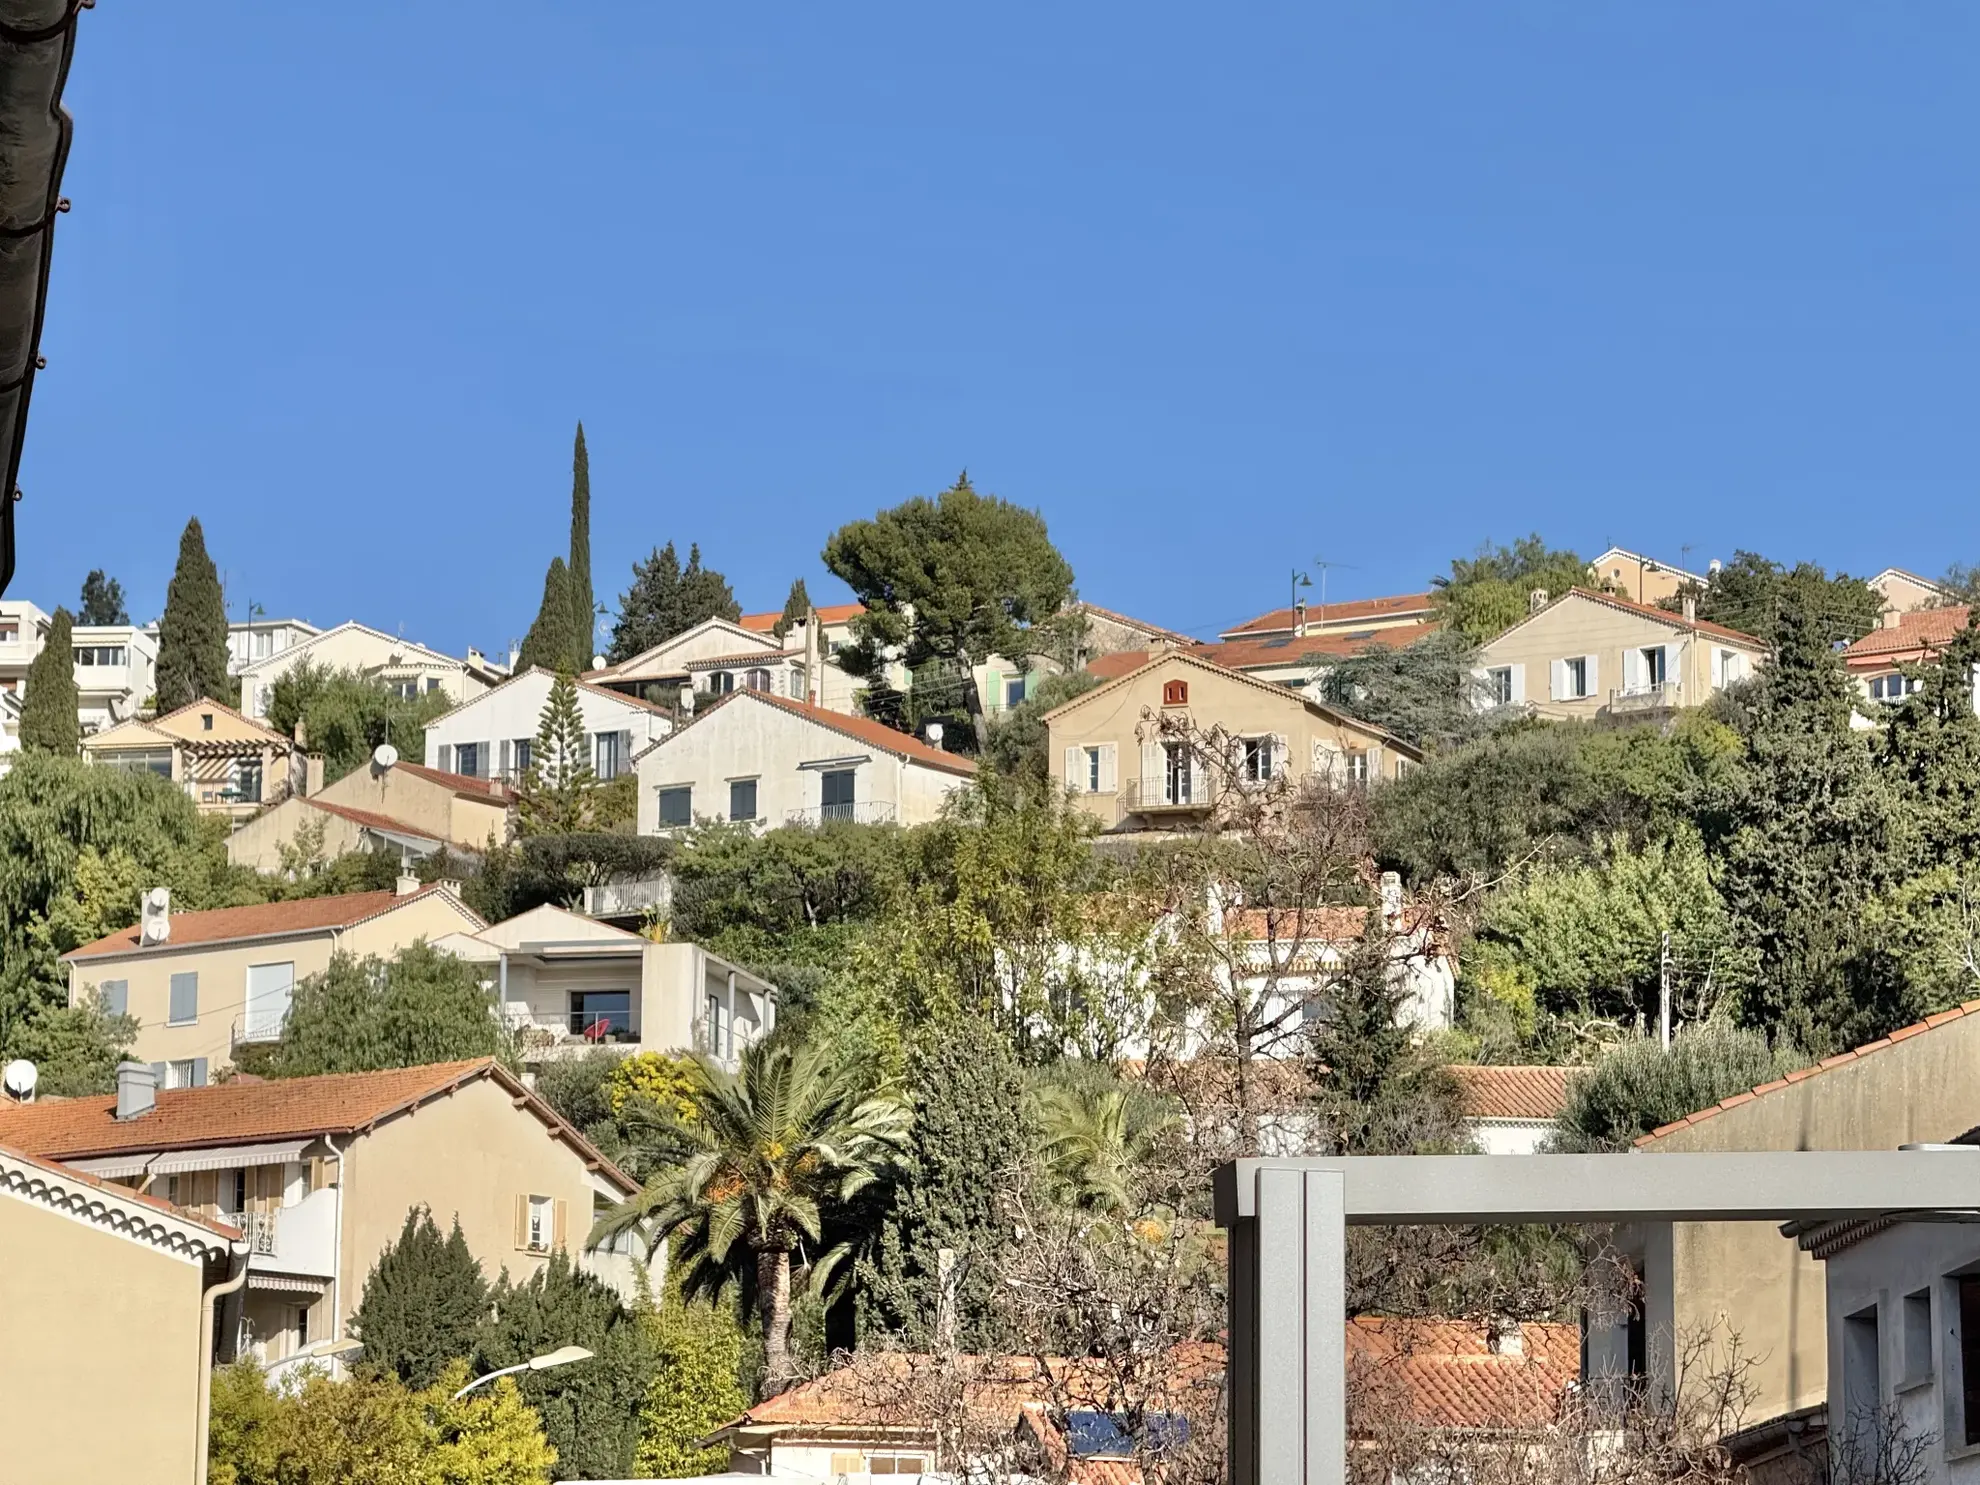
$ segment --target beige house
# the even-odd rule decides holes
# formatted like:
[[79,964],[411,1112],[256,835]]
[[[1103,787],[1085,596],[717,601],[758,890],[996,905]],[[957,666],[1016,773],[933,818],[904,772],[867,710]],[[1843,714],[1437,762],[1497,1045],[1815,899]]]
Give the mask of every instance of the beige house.
[[1693,611],[1672,612],[1610,593],[1578,588],[1546,604],[1481,648],[1475,664],[1480,706],[1525,706],[1542,715],[1564,718],[1652,715],[1703,704],[1715,693],[1753,673],[1768,658],[1765,644],[1757,638],[1695,617]]
[[485,968],[486,982],[507,1022],[518,1031],[525,1062],[535,1064],[607,1047],[630,1055],[644,1051],[700,1053],[733,1070],[743,1049],[775,1029],[777,987],[694,944],[682,941],[659,942],[551,905],[544,905],[477,932],[459,932],[437,940],[435,945]]
[[483,691],[491,681],[485,664],[474,664],[350,620],[240,667],[241,711],[249,717],[265,718],[275,682],[303,661],[329,670],[349,670],[379,681],[404,697],[438,691],[459,703]]
[[[1391,779],[1422,758],[1419,750],[1384,730],[1349,717],[1295,691],[1217,665],[1188,650],[1167,651],[1046,714],[1051,778],[1071,791],[1079,804],[1110,830],[1188,827],[1210,816],[1220,780],[1233,774],[1248,783],[1318,774],[1362,782]],[[1235,752],[1229,767],[1214,767],[1183,742],[1160,736],[1161,720],[1181,718],[1203,733],[1220,728]]]
[[695,714],[692,720],[634,760],[639,782],[638,831],[653,835],[711,819],[764,827],[835,822],[922,824],[937,817],[946,798],[975,775],[976,763],[871,720],[759,692],[735,692]]
[[1652,605],[1677,597],[1687,589],[1695,591],[1709,585],[1709,577],[1620,548],[1611,547],[1589,562],[1589,570],[1594,586],[1607,589],[1639,603]]
[[[1903,675],[1901,666],[1930,664],[1969,623],[1971,611],[1966,604],[1902,610],[1895,608],[1885,610],[1880,626],[1852,643],[1843,653],[1843,663],[1867,700],[1879,703],[1896,703],[1920,687],[1920,679]],[[1980,706],[1980,690],[1976,690],[1976,706]]]
[[0,1476],[37,1485],[88,1485],[117,1480],[203,1481],[212,1308],[229,1302],[219,1291],[250,1262],[239,1233],[170,1205],[12,1147],[24,1143],[5,1131],[12,1115],[30,1110],[0,1103],[0,1307],[8,1343],[0,1347]]
[[397,850],[407,862],[447,848],[474,853],[509,840],[511,796],[501,780],[474,778],[402,762],[381,768],[375,760],[312,793],[292,796],[241,825],[227,840],[228,861],[268,874],[282,870],[282,849],[297,850],[309,844],[325,862],[359,849]]
[[326,969],[334,952],[388,957],[416,941],[486,926],[445,884],[423,887],[409,877],[400,888],[173,915],[165,888],[147,891],[141,922],[65,954],[72,1006],[99,998],[111,1014],[134,1016],[139,1028],[130,1055],[155,1066],[162,1087],[202,1087],[243,1043],[277,1040],[297,982]]
[[303,781],[293,776],[300,763],[290,739],[216,701],[204,699],[148,721],[129,721],[83,738],[82,751],[88,760],[102,765],[158,774],[181,786],[201,811],[239,821],[254,815],[267,804],[284,798]]
[[[232,1311],[238,1322],[220,1335],[223,1356],[244,1352],[268,1363],[314,1342],[342,1337],[379,1253],[398,1238],[410,1207],[425,1206],[444,1229],[456,1219],[491,1282],[503,1270],[521,1284],[561,1249],[617,1287],[629,1277],[630,1258],[617,1248],[589,1256],[582,1251],[596,1208],[623,1200],[639,1188],[542,1100],[500,1065],[486,1059],[376,1072],[158,1091],[146,1067],[124,1064],[117,1095],[0,1106],[0,1141],[170,1203],[179,1213],[239,1229],[248,1245],[246,1285]],[[99,1428],[107,1416],[123,1429],[122,1396],[108,1415],[101,1385],[85,1390]],[[49,1266],[5,1265],[47,1283],[68,1265],[61,1259]],[[99,1347],[96,1364],[124,1361],[120,1345]],[[128,1345],[145,1345],[144,1327],[125,1317]],[[128,1479],[168,1478],[149,1466]],[[188,1367],[196,1352],[189,1334],[181,1351]]]
[[1951,601],[1955,595],[1941,584],[1905,570],[1890,566],[1867,580],[1867,584],[1884,598],[1887,612],[1906,613],[1938,607]]
[[[1669,1338],[1708,1330],[1739,1335],[1743,1354],[1757,1363],[1749,1378],[1759,1391],[1746,1416],[1749,1425],[1824,1402],[1829,1384],[1824,1275],[1819,1257],[1782,1236],[1774,1224],[1671,1224],[1648,1225],[1628,1237],[1644,1281],[1644,1311],[1637,1335],[1590,1333],[1590,1363],[1621,1371],[1628,1355],[1646,1359],[1652,1373],[1669,1373]],[[1668,1151],[1893,1150],[1906,1143],[1948,1141],[1980,1125],[1980,1086],[1970,1074],[1980,1058],[1980,1001],[1973,1002],[1695,1113],[1636,1142],[1644,1159]]]

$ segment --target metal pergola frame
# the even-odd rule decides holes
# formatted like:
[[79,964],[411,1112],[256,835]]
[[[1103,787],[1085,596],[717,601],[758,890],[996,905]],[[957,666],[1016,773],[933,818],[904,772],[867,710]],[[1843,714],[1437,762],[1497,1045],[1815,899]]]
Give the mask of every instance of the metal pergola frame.
[[1892,1151],[1244,1159],[1222,1166],[1215,1178],[1216,1221],[1228,1234],[1229,1481],[1236,1485],[1345,1485],[1347,1458],[1345,1375],[1345,1227],[1376,1225],[1766,1221],[1776,1223],[1912,1215],[1980,1217],[1980,1147]]

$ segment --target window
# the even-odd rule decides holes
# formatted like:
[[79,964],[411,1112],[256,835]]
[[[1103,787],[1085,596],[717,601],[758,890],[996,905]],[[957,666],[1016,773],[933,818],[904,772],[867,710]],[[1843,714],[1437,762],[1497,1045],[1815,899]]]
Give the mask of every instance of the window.
[[1026,695],[1027,677],[1021,675],[1007,681],[1005,687],[1005,707],[1010,708],[1015,707],[1022,703]]
[[709,674],[706,689],[712,695],[723,695],[731,693],[734,688],[734,678],[731,672],[717,671]]
[[202,731],[212,731],[214,726],[214,715],[210,713],[201,714]]
[[1898,673],[1873,678],[1870,683],[1870,693],[1873,699],[1886,703],[1896,703],[1903,700],[1906,695],[1916,692],[1923,682],[1916,678],[1908,679]]
[[1274,740],[1269,737],[1247,738],[1241,740],[1240,774],[1243,780],[1250,784],[1268,783],[1274,776]]
[[400,700],[415,700],[420,693],[419,679],[415,677],[395,679],[385,682],[391,694]]
[[1101,792],[1101,750],[1098,746],[1087,748],[1083,750],[1086,779],[1085,786],[1088,792],[1096,793]]
[[292,999],[294,980],[294,962],[249,965],[246,974],[245,1013],[242,1023],[241,1039],[247,1041],[269,1041],[279,1038]]
[[757,795],[758,781],[754,779],[731,780],[729,788],[729,820],[734,821],[754,821],[757,817]]
[[184,1089],[204,1086],[206,1082],[206,1059],[186,1059],[165,1062],[163,1087],[167,1089]]
[[1929,1290],[1920,1290],[1905,1296],[1903,1302],[1903,1364],[1900,1385],[1928,1382],[1933,1378],[1933,1348],[1931,1295]]
[[594,738],[594,751],[595,757],[594,772],[601,781],[609,781],[619,776],[623,763],[623,738],[621,732],[598,732]]
[[73,651],[73,662],[79,666],[121,666],[127,663],[127,652],[125,646],[78,646]]
[[1163,803],[1171,805],[1184,805],[1194,802],[1194,780],[1189,749],[1186,744],[1170,742],[1164,745]]
[[726,1060],[730,1054],[730,1029],[723,1011],[723,1005],[720,997],[712,993],[706,996],[704,1039],[709,1055],[719,1060]]
[[533,740],[529,738],[520,738],[513,741],[513,768],[518,775],[528,770],[531,764]]
[[629,991],[588,991],[570,993],[569,1033],[594,1043],[630,1041],[632,1037]]
[[424,686],[425,692],[429,694],[441,690],[442,682],[439,677],[430,676],[425,679]]
[[481,743],[461,743],[454,746],[455,765],[454,772],[464,776],[479,777],[482,771]]
[[806,699],[805,672],[797,667],[792,667],[787,671],[788,685],[788,693],[790,698],[802,701]]
[[1980,1445],[1980,1275],[1961,1275],[1956,1280],[1962,1384],[1963,1439],[1966,1445]]
[[745,673],[744,682],[745,690],[767,693],[772,690],[772,675],[767,669],[753,668]]
[[1497,706],[1511,705],[1513,697],[1512,670],[1510,666],[1490,668],[1486,673],[1486,692],[1491,704]]
[[168,1025],[183,1025],[196,1022],[198,1015],[198,976],[196,972],[171,974],[169,986]]
[[262,798],[263,769],[261,760],[257,758],[236,759],[233,770],[232,790],[235,801],[245,803],[260,803]]
[[17,622],[9,621],[0,624],[0,643],[16,643],[19,639],[19,627]]
[[241,1213],[247,1211],[248,1193],[248,1174],[246,1168],[238,1168],[228,1174],[230,1178],[228,1182],[231,1188],[231,1203],[224,1209],[232,1213]]
[[1164,683],[1162,702],[1163,706],[1183,706],[1188,704],[1188,682],[1183,680],[1172,680]]
[[1648,689],[1659,688],[1665,684],[1666,676],[1667,650],[1663,645],[1640,649],[1640,670],[1643,686]]
[[530,1251],[547,1252],[551,1248],[552,1230],[552,1198],[532,1195],[528,1199],[526,1246]]
[[1347,759],[1349,781],[1358,784],[1365,784],[1369,781],[1370,758],[1366,750],[1349,753]]
[[671,786],[658,789],[658,822],[662,827],[689,826],[693,823],[691,786]]
[[97,988],[104,1014],[111,1016],[123,1016],[127,1014],[127,980],[118,979],[102,981]]
[[1587,657],[1573,657],[1563,662],[1566,683],[1563,694],[1565,699],[1584,698],[1591,694],[1589,689]]
[[1873,1307],[1845,1318],[1842,1433],[1854,1436],[1865,1458],[1879,1458],[1877,1435],[1883,1407],[1878,1311]]
[[821,820],[852,820],[855,815],[855,771],[851,769],[836,769],[821,773]]
[[309,1309],[305,1306],[294,1306],[291,1310],[292,1318],[293,1344],[298,1351],[309,1343]]
[[272,653],[272,634],[267,631],[259,631],[254,636],[254,645],[256,658],[266,658]]
[[1402,779],[1413,766],[1412,761],[1404,756],[1398,755],[1395,761],[1395,779]]
[[874,1476],[917,1475],[925,1473],[927,1469],[927,1459],[925,1455],[915,1454],[874,1454],[867,1457],[867,1473]]

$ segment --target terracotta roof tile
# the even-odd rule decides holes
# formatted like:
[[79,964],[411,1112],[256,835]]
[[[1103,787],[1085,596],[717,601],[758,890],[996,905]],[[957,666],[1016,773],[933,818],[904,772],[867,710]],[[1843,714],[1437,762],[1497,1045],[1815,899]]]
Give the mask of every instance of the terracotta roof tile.
[[1149,663],[1158,656],[1160,652],[1147,650],[1129,650],[1095,656],[1084,666],[1088,673],[1103,681],[1113,679],[1130,673]]
[[[771,706],[803,718],[842,735],[890,753],[905,760],[958,775],[973,776],[978,766],[969,758],[944,751],[869,718],[848,715],[765,692],[735,691],[699,711],[689,725],[696,725],[728,706],[749,701]],[[654,747],[664,746],[671,738],[654,743]],[[671,736],[678,736],[687,729],[681,727]]]
[[1970,608],[1964,605],[1916,610],[1899,614],[1896,626],[1877,628],[1851,644],[1843,653],[1845,663],[1909,651],[1935,649],[1950,642],[1968,623]]
[[394,767],[414,776],[446,787],[463,796],[486,799],[493,801],[507,798],[502,794],[498,794],[492,780],[458,774],[400,760]]
[[[1322,623],[1331,626],[1372,619],[1391,619],[1405,615],[1430,612],[1433,607],[1433,594],[1425,592],[1307,605],[1307,621],[1310,626]],[[1245,635],[1291,630],[1295,622],[1295,613],[1291,606],[1274,610],[1221,633],[1227,639]]]
[[[465,918],[480,926],[480,920],[441,886],[435,883],[402,898],[392,889],[195,912],[175,913],[170,918],[170,943],[156,947],[159,952],[194,945],[346,928],[426,896],[440,892],[459,908]],[[65,963],[141,951],[138,928],[135,924],[80,947],[63,956]]]
[[[863,604],[856,602],[817,606],[816,611],[822,624],[832,624],[849,622],[864,612]],[[743,615],[737,622],[744,628],[754,632],[767,633],[773,629],[782,616],[782,610]]]
[[435,841],[439,839],[429,831],[380,813],[313,798],[306,798],[303,802],[308,806],[346,819],[365,828]]
[[1313,632],[1297,638],[1285,633],[1242,636],[1199,648],[1193,652],[1218,664],[1235,669],[1302,664],[1354,657],[1371,649],[1402,649],[1438,631],[1440,624],[1429,622],[1394,625],[1381,629]]
[[232,1240],[238,1240],[242,1235],[238,1229],[202,1215],[195,1211],[178,1207],[160,1197],[144,1194],[51,1160],[0,1142],[0,1155],[27,1163],[62,1179],[90,1186],[116,1198],[154,1209]]
[[1764,642],[1752,635],[1706,620],[1685,620],[1682,614],[1626,598],[1620,595],[1576,586],[1567,596],[1579,596],[1619,610],[1658,620],[1676,627],[1691,629],[1735,642],[1756,650],[1765,650]]
[[1568,1083],[1578,1068],[1538,1065],[1485,1065],[1453,1064],[1447,1069],[1460,1086],[1464,1114],[1471,1118],[1494,1119],[1557,1120],[1565,1104]]

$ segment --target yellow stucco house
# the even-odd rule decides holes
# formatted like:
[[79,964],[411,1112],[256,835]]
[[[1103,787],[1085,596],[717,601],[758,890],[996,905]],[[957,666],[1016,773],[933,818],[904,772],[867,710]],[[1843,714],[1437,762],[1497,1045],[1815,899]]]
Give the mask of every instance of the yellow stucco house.
[[293,795],[241,825],[227,840],[228,861],[266,873],[281,871],[283,850],[312,843],[326,861],[354,851],[378,848],[399,851],[403,859],[421,858],[445,848],[477,852],[509,840],[512,796],[502,780],[470,777],[400,761],[384,768],[373,761],[307,795]]
[[139,1028],[130,1054],[155,1066],[163,1087],[201,1087],[245,1043],[277,1040],[297,982],[326,969],[334,952],[387,957],[417,941],[487,926],[445,883],[423,887],[407,878],[399,888],[173,915],[163,888],[148,892],[141,922],[67,953],[70,1004],[79,1006],[99,997],[111,1013],[135,1017]]
[[82,755],[98,764],[157,774],[181,786],[202,812],[242,821],[272,802],[284,798],[300,780],[291,779],[296,753],[288,738],[221,703],[206,698],[148,721],[130,720],[83,738]]

